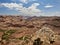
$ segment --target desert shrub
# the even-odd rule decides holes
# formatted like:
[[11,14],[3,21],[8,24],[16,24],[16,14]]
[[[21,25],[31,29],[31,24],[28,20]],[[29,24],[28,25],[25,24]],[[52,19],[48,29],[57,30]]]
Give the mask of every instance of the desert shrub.
[[5,32],[4,33],[2,36],[2,40],[8,40],[10,35],[14,33],[16,30],[9,30]]
[[34,40],[33,45],[42,45],[43,41],[42,42],[40,38],[36,38],[38,39]]
[[30,40],[30,37],[26,36],[24,38],[25,43],[27,43],[28,44]]
[[7,30],[4,30],[0,29],[0,32],[5,32]]
[[29,40],[25,40],[25,41],[28,45],[29,41]]
[[3,40],[8,40],[8,35],[6,34],[5,33],[2,37]]
[[23,37],[20,37],[19,40],[23,40]]
[[[21,37],[18,39],[23,41],[23,43],[27,44],[29,43],[30,39],[30,37],[26,36],[22,36],[24,37]],[[25,44],[21,44],[23,45]]]
[[24,40],[24,41],[28,39],[30,39],[30,37],[28,36],[23,36],[18,39],[23,40]]
[[7,33],[12,34],[16,32],[16,30],[15,30],[10,30],[6,31],[6,34],[9,34]]
[[52,44],[56,41],[50,41],[50,44]]
[[24,39],[25,40],[29,39],[29,37],[25,36]]
[[52,44],[56,41],[54,39],[56,38],[52,38],[53,36],[49,38],[50,44]]

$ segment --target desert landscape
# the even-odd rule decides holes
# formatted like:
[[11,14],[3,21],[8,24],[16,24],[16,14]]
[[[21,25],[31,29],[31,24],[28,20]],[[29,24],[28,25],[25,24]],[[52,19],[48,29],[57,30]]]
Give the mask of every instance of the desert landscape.
[[0,45],[60,45],[60,17],[54,16],[50,17],[46,16],[46,17],[41,16],[39,17],[35,16],[31,17],[27,16],[0,16]]
[[60,0],[0,0],[0,45],[60,45]]

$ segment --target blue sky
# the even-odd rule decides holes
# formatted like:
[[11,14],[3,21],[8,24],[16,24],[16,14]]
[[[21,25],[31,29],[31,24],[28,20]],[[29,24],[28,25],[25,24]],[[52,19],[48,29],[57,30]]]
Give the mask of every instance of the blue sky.
[[15,14],[19,15],[32,16],[60,16],[60,0],[0,0],[0,16],[1,14],[4,15],[4,14],[11,15],[15,15],[13,14],[17,15]]

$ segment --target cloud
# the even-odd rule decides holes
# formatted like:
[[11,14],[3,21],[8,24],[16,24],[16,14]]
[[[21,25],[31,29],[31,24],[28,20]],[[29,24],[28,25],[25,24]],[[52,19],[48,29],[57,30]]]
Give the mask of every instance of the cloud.
[[33,16],[38,14],[38,16],[41,12],[41,10],[36,7],[40,5],[39,3],[33,3],[32,5],[27,8],[25,7],[19,12],[21,12],[26,15],[32,15],[30,16],[34,15]]
[[33,1],[37,1],[35,0],[20,0],[20,2],[25,3],[26,3]]
[[28,3],[29,0],[19,0],[24,3]]
[[34,8],[33,9],[37,8],[37,6],[41,4],[38,3],[36,3],[32,4],[29,8],[30,9]]
[[35,0],[13,0],[11,1],[17,2],[18,1],[24,3],[32,2],[33,1],[37,1]]
[[55,6],[52,5],[47,5],[43,7],[47,8],[51,8]]
[[1,3],[0,5],[4,7],[6,7],[10,9],[21,7],[22,7],[22,4],[10,3]]
[[40,5],[39,3],[34,3],[30,6],[27,8],[22,5],[24,4],[19,3],[21,4],[13,3],[1,3],[0,5],[3,7],[7,7],[7,8],[16,10],[20,12],[20,14],[25,15],[29,15],[34,16],[38,14],[38,16],[41,12],[41,10],[36,7]]

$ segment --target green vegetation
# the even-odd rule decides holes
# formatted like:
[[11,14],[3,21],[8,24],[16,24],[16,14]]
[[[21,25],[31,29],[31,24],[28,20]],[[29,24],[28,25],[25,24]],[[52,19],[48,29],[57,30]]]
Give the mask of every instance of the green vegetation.
[[4,30],[0,29],[0,32],[5,32],[7,30]]
[[16,32],[16,30],[10,30],[6,31],[6,34],[12,34]]
[[31,38],[28,36],[22,36],[24,37],[20,37],[19,40],[26,40]]
[[9,36],[17,31],[15,30],[1,30],[0,28],[0,32],[3,32],[3,34],[1,38],[1,42],[0,40],[1,44],[1,45],[5,43],[4,42],[3,40],[7,41],[8,44],[9,42]]
[[4,40],[8,40],[10,35],[16,32],[16,30],[8,30],[7,32],[6,30],[2,36],[3,41]]
[[24,43],[28,44],[31,38],[30,37],[26,35],[27,36],[24,36],[18,39],[24,41],[23,43]]
[[29,37],[26,36],[22,39],[26,40],[30,38]]

